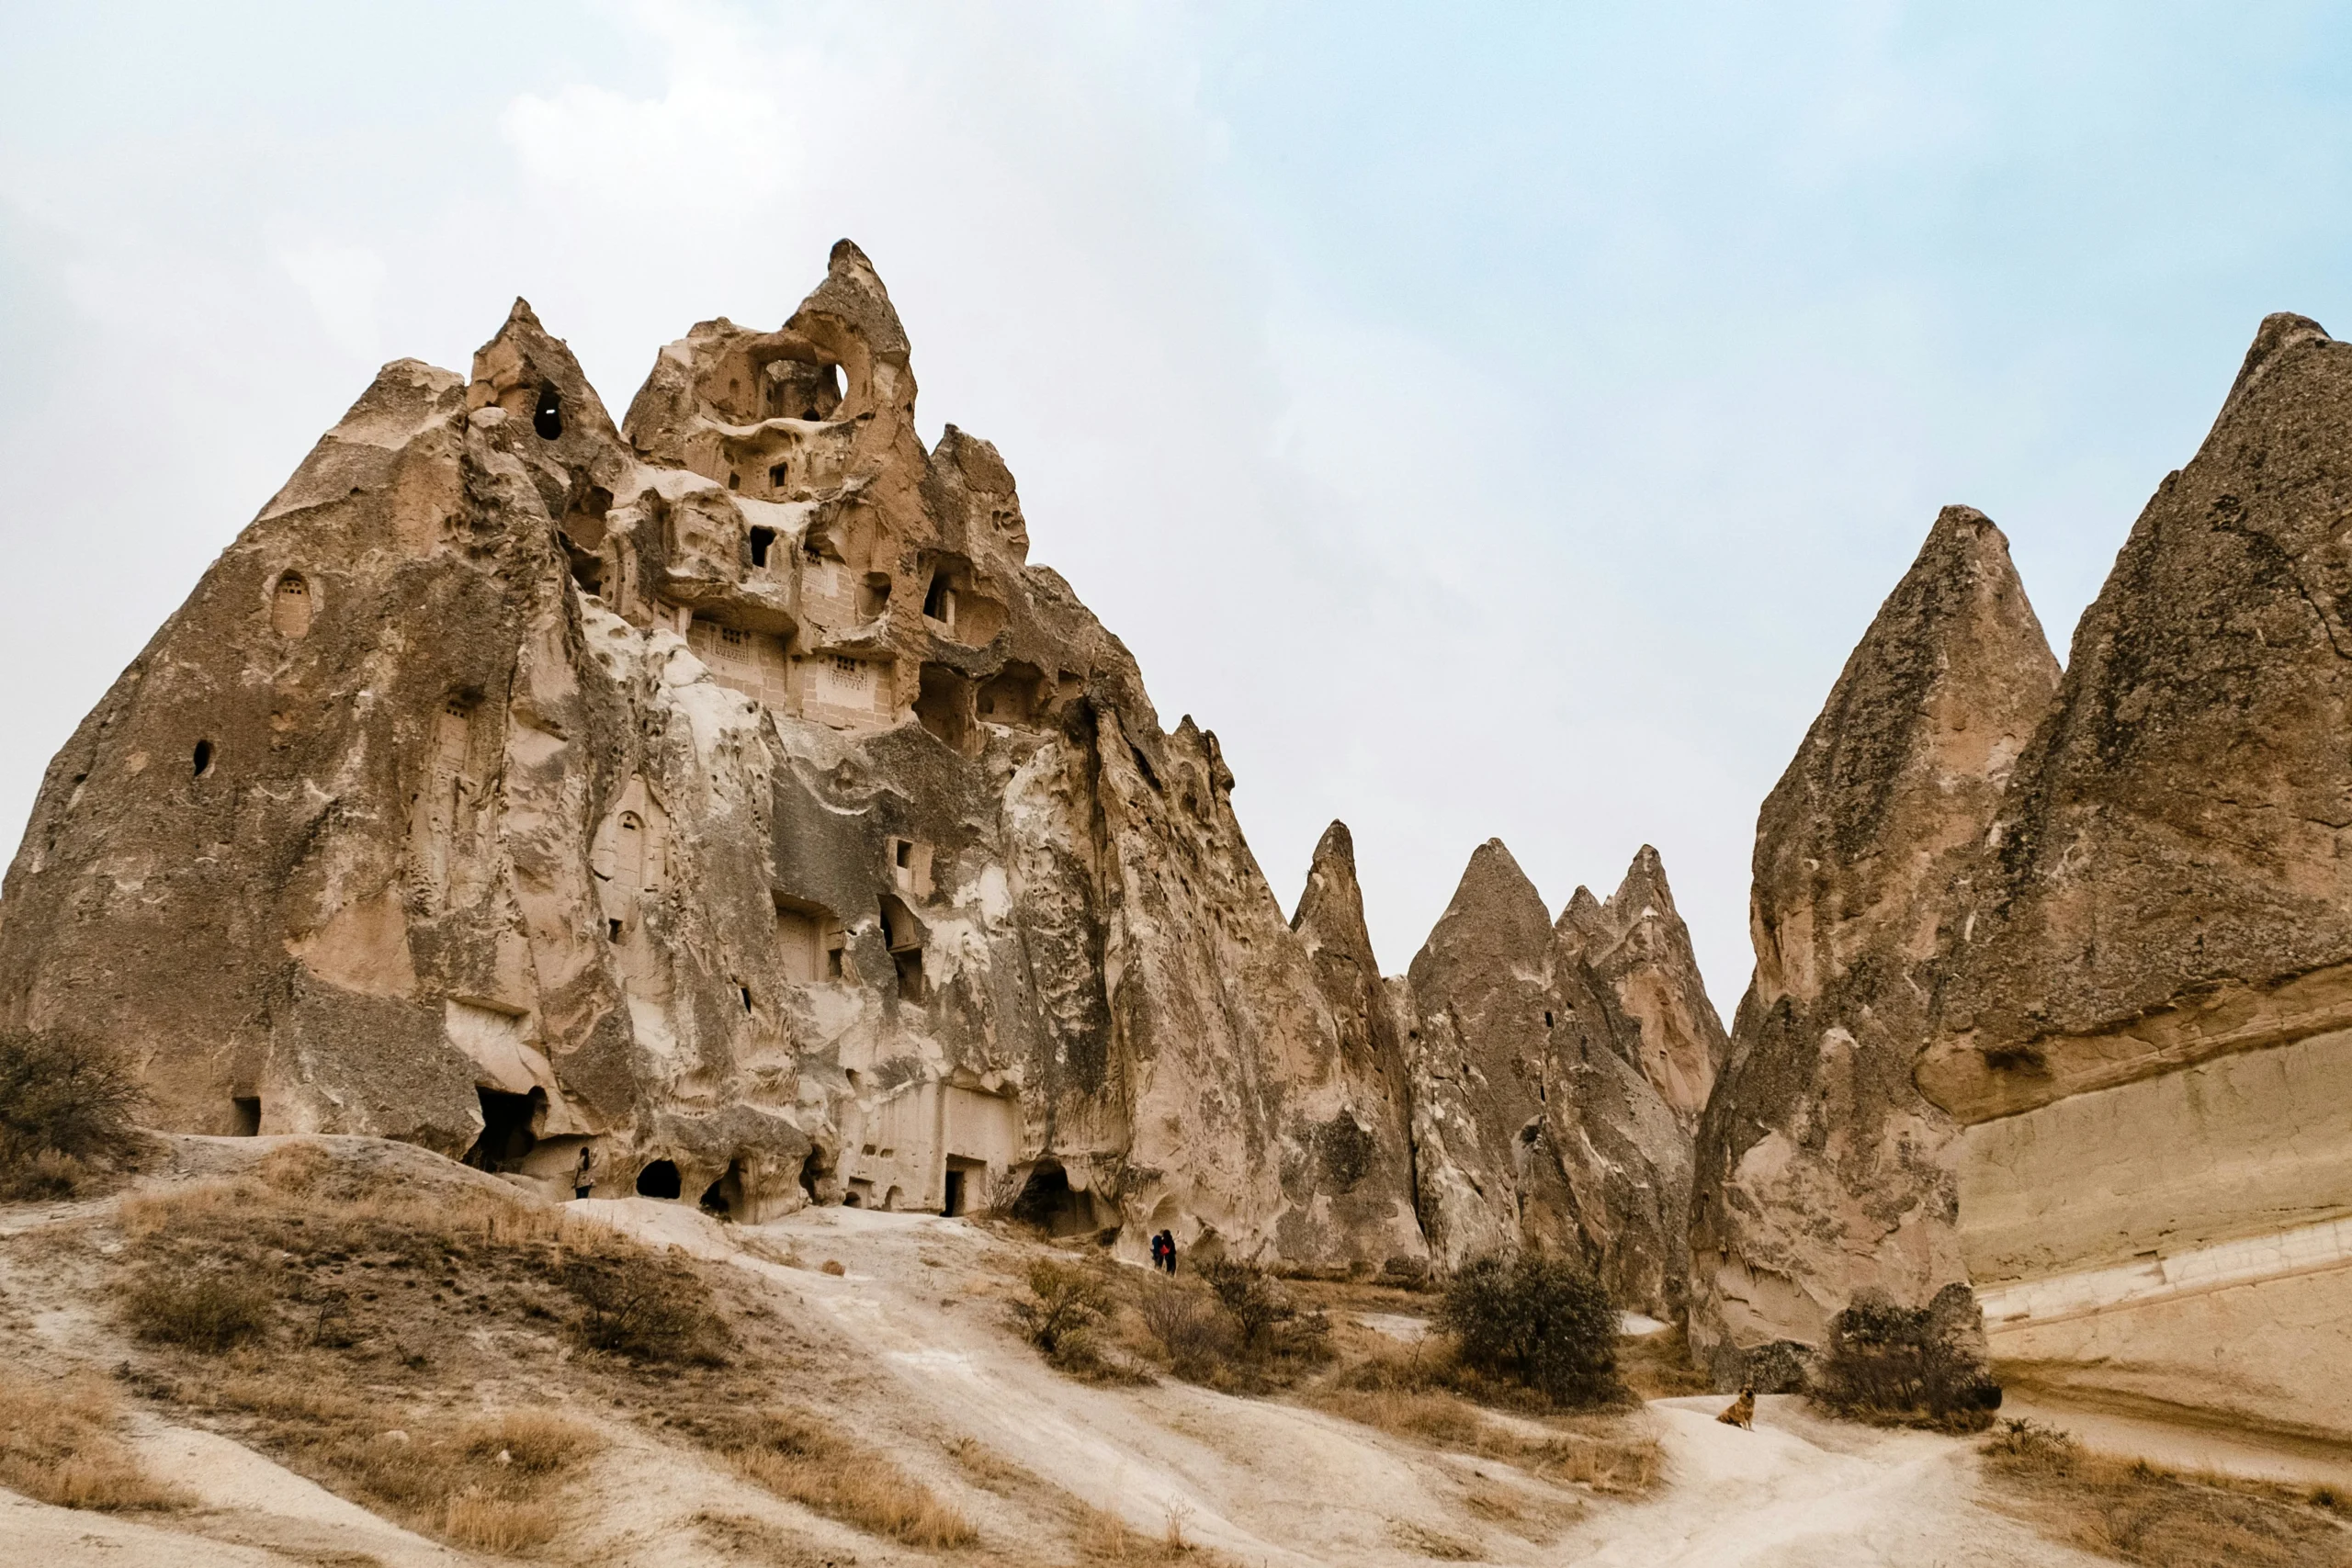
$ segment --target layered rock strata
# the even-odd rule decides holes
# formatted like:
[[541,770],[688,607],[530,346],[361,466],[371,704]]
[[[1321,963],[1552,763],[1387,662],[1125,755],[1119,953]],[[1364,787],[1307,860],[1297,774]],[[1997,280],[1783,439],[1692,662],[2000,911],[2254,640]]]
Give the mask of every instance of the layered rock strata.
[[1942,987],[1917,1081],[1963,1128],[1957,1152],[1962,1248],[2007,1378],[2085,1400],[2332,1438],[2352,1430],[2352,350],[2301,317],[2266,320],[2209,434],[2188,466],[2166,478],[2137,521],[2098,599],[2082,617],[2053,711],[2015,768]]
[[11,1025],[85,1030],[133,1046],[161,1126],[201,1133],[325,1131],[404,1138],[526,1179],[568,1188],[583,1149],[599,1192],[637,1190],[755,1216],[813,1200],[958,1212],[1010,1201],[1059,1231],[1119,1229],[1124,1247],[1167,1224],[1192,1245],[1329,1264],[1419,1258],[1394,1032],[1384,1035],[1343,839],[1325,855],[1295,936],[1240,836],[1216,739],[1187,721],[1163,732],[1132,660],[1053,571],[1033,565],[1015,484],[993,447],[954,428],[923,449],[906,334],[871,264],[844,241],[817,291],[775,332],[707,321],[665,350],[617,429],[571,357],[521,303],[465,378],[409,360],[389,365],[129,668],[51,765],[5,892],[0,1007]]
[[1864,1290],[1917,1309],[1965,1280],[1947,1150],[1954,1127],[1913,1084],[1936,966],[1954,935],[1947,915],[1971,871],[2013,767],[2049,707],[2059,671],[1995,525],[1978,512],[1955,506],[1940,513],[1910,570],[1883,604],[1758,817],[1750,911],[1757,970],[1736,1019],[1729,1058],[1699,1129],[1691,1232],[1693,1353],[1722,1386],[1789,1387],[1826,1337],[1831,1318]]

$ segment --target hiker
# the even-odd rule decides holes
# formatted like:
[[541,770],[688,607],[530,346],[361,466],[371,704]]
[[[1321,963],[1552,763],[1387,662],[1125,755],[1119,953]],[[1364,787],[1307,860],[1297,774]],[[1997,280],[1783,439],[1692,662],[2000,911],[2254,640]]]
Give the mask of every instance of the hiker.
[[1160,1233],[1155,1233],[1150,1238],[1150,1255],[1151,1266],[1156,1272],[1163,1268],[1162,1238]]
[[583,1201],[589,1198],[593,1186],[593,1179],[591,1172],[592,1154],[588,1146],[583,1145],[581,1150],[579,1162],[575,1174],[574,1190],[575,1200]]
[[1167,1274],[1172,1277],[1177,1272],[1176,1256],[1177,1248],[1171,1230],[1163,1230],[1159,1238],[1159,1249],[1161,1265]]

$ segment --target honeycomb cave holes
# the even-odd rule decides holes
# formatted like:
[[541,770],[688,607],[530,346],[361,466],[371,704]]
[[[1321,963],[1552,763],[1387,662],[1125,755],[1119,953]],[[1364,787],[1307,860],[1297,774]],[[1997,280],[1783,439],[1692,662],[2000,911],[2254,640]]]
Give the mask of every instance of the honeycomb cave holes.
[[533,424],[535,431],[542,439],[551,441],[558,439],[563,434],[563,422],[560,395],[550,384],[541,388],[534,411]]
[[639,1171],[635,1185],[635,1190],[639,1196],[674,1201],[681,1197],[682,1186],[680,1174],[674,1163],[667,1159],[658,1159],[650,1163]]

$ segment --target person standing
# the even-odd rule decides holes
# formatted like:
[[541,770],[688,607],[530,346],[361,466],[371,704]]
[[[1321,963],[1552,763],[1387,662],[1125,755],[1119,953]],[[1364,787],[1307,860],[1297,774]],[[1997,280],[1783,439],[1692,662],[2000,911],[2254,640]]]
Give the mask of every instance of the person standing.
[[1176,1246],[1171,1230],[1163,1230],[1159,1238],[1161,1261],[1165,1272],[1172,1278],[1176,1273]]
[[581,1150],[579,1162],[575,1171],[574,1190],[575,1200],[583,1201],[589,1198],[593,1188],[592,1165],[592,1151],[584,1145]]

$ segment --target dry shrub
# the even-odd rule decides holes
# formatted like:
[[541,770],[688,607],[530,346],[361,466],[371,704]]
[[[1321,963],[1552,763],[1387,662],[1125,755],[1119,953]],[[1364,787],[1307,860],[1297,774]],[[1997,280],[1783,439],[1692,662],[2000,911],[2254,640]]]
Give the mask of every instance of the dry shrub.
[[1033,1260],[1025,1274],[1031,1299],[1014,1303],[1012,1314],[1015,1327],[1056,1369],[1083,1380],[1096,1382],[1137,1382],[1137,1375],[1104,1356],[1098,1335],[1116,1304],[1109,1287],[1091,1269],[1050,1258]]
[[35,1200],[74,1196],[101,1172],[133,1161],[141,1143],[132,1120],[146,1098],[124,1055],[91,1039],[65,1032],[41,1032],[0,1030],[0,1199]]
[[1146,1289],[1137,1303],[1137,1314],[1178,1377],[1193,1382],[1209,1382],[1217,1367],[1233,1359],[1238,1344],[1233,1322],[1213,1299],[1171,1284]]
[[89,1375],[57,1382],[35,1382],[29,1374],[14,1370],[0,1373],[0,1484],[41,1502],[71,1508],[112,1511],[166,1509],[188,1506],[192,1499],[151,1479],[119,1434],[120,1409],[113,1389]]
[[514,1470],[526,1475],[544,1475],[594,1455],[603,1447],[603,1438],[593,1428],[552,1410],[524,1407],[477,1419],[460,1427],[454,1438],[458,1446],[469,1459],[499,1462],[501,1453]]
[[614,1247],[567,1257],[558,1270],[558,1280],[582,1307],[571,1331],[582,1346],[642,1362],[714,1365],[722,1363],[732,1338],[694,1271],[680,1262],[632,1247]]
[[2152,1464],[2088,1454],[2066,1432],[2028,1420],[2006,1419],[1982,1447],[1987,1476],[2054,1540],[2147,1568],[2339,1568],[2346,1560],[2344,1528],[2320,1507],[2280,1486],[2212,1475],[2184,1475]]
[[1459,1360],[1467,1368],[1529,1391],[1555,1405],[1589,1406],[1623,1397],[1615,1363],[1620,1315],[1598,1280],[1565,1260],[1530,1250],[1507,1259],[1490,1256],[1472,1260],[1448,1281],[1434,1318],[1453,1337]]
[[150,1343],[164,1344],[215,1354],[266,1335],[277,1296],[273,1276],[170,1261],[153,1264],[141,1270],[121,1301],[125,1320],[136,1337]]
[[741,1474],[767,1489],[853,1527],[919,1548],[948,1548],[970,1545],[978,1532],[962,1513],[944,1502],[883,1456],[840,1436],[804,1411],[775,1408],[729,1412],[680,1423],[684,1429],[727,1460]]

